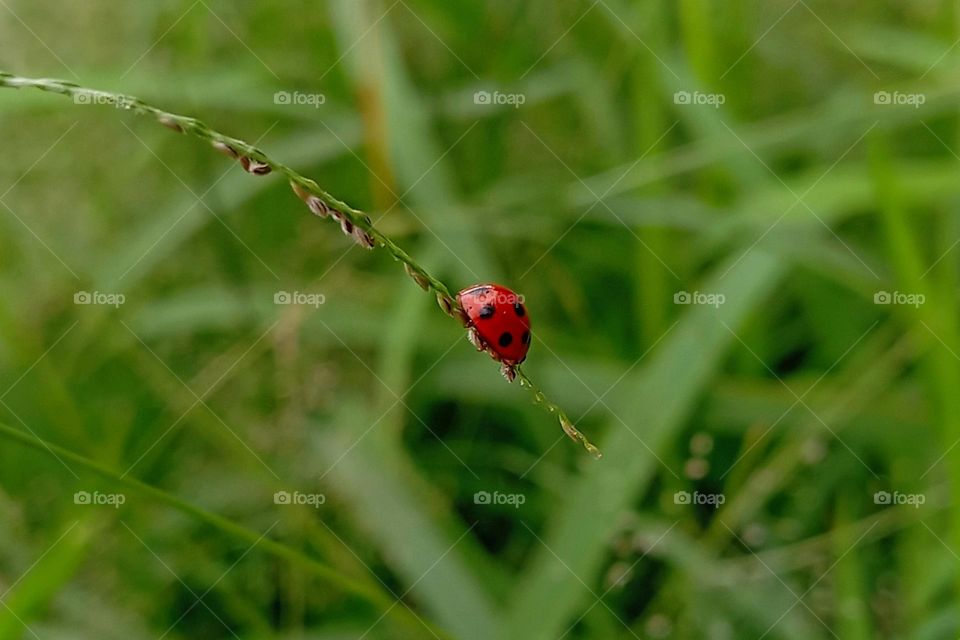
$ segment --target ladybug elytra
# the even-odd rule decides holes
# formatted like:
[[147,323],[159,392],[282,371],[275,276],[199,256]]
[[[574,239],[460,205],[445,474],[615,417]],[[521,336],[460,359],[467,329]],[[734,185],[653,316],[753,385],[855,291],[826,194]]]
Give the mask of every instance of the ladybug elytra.
[[530,321],[523,303],[523,298],[507,288],[496,284],[479,284],[467,288],[457,293],[457,300],[466,317],[469,339],[481,351],[485,350],[502,365],[501,369],[506,378],[512,381],[516,375],[514,368],[525,360],[531,342]]

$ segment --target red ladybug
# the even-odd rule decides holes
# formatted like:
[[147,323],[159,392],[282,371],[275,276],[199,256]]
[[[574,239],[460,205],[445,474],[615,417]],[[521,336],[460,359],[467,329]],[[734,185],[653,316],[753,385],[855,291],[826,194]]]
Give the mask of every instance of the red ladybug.
[[496,284],[479,284],[467,288],[457,293],[457,300],[466,317],[469,337],[478,350],[485,350],[496,360],[502,364],[501,371],[507,379],[512,381],[516,374],[514,368],[525,360],[531,342],[530,321],[523,303],[523,298],[507,288]]

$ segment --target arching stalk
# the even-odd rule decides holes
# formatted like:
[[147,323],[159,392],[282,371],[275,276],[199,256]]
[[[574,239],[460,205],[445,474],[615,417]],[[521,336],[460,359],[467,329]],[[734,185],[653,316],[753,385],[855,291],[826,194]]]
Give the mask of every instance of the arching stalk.
[[[214,130],[198,119],[169,112],[153,106],[133,96],[87,88],[71,82],[45,78],[27,78],[0,71],[0,87],[19,89],[27,87],[72,97],[75,102],[83,104],[93,103],[109,105],[138,114],[152,116],[161,124],[172,130],[208,141],[218,150],[239,161],[245,170],[254,175],[265,175],[272,172],[281,173],[288,179],[294,192],[304,201],[312,212],[322,217],[331,217],[340,223],[343,230],[365,248],[383,247],[397,260],[403,263],[407,272],[421,288],[435,293],[440,307],[450,316],[465,324],[463,314],[449,288],[416,262],[410,255],[374,226],[369,216],[331,195],[315,182],[272,158],[258,148],[242,140],[228,136]],[[573,424],[562,410],[545,396],[523,372],[517,369],[521,385],[534,393],[534,403],[557,415],[564,432],[598,459],[601,453]]]

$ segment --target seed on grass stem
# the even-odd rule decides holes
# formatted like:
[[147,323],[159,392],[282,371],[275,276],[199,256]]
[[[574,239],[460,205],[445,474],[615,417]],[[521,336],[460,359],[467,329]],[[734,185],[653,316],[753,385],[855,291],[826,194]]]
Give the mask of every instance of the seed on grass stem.
[[365,231],[359,227],[355,227],[353,231],[353,236],[358,244],[362,247],[368,249],[373,249],[375,246],[375,242],[372,236],[371,236]]
[[236,151],[229,145],[217,140],[212,141],[212,146],[218,151],[224,155],[233,159],[237,159],[238,155]]
[[580,443],[595,459],[599,459],[603,456],[598,448],[591,442],[586,437],[573,423],[559,407],[548,400],[541,390],[533,383],[518,366],[515,371],[520,380],[520,385],[530,389],[534,394],[534,403],[547,409],[549,412],[557,414],[561,426],[566,435],[575,441]]
[[158,122],[162,125],[178,133],[184,133],[184,131],[180,124],[173,119],[167,116],[158,116]]
[[455,303],[450,296],[442,293],[437,293],[437,300],[438,304],[443,311],[450,316],[454,316],[454,311]]
[[248,172],[255,175],[268,175],[273,169],[267,164],[245,156],[240,156],[240,162],[243,168]]
[[312,194],[295,181],[290,179],[289,183],[291,188],[298,197],[305,202],[307,202],[308,198],[313,197]]
[[569,420],[564,413],[560,413],[559,417],[560,423],[565,433],[572,439],[581,443],[584,448],[596,459],[599,459],[603,456],[599,449],[588,440]]
[[330,210],[324,202],[315,196],[311,196],[307,199],[306,203],[311,212],[322,218],[326,217],[330,214]]
[[425,291],[429,290],[430,284],[428,280],[418,271],[405,262],[404,264],[404,268],[406,272],[415,282],[419,287]]

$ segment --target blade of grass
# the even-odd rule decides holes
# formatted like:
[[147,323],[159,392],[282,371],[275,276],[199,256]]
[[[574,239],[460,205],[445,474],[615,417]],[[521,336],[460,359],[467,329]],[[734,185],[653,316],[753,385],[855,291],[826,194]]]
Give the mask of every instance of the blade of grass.
[[784,264],[759,250],[749,254],[724,277],[719,277],[730,265],[720,264],[703,289],[725,293],[727,302],[716,310],[704,306],[688,311],[651,358],[647,366],[625,379],[609,404],[617,414],[630,421],[630,430],[614,419],[604,443],[608,463],[589,468],[567,499],[530,563],[528,573],[517,587],[508,618],[509,637],[555,638],[589,595],[581,580],[589,585],[600,568],[608,535],[615,529],[620,513],[638,497],[659,467],[654,453],[661,450],[692,411],[697,398],[719,366],[725,350],[737,340],[733,335],[762,303],[784,272]]
[[[857,137],[873,123],[879,121],[889,128],[914,127],[918,118],[944,112],[954,108],[960,84],[925,83],[909,87],[909,92],[923,92],[927,100],[919,110],[886,110],[872,105],[864,109],[864,103],[870,99],[861,91],[846,90],[831,101],[751,123],[737,132],[742,140],[737,140],[725,130],[718,136],[698,140],[665,153],[662,158],[626,163],[585,179],[586,185],[573,181],[564,192],[564,199],[573,206],[582,207],[593,203],[595,193],[607,193],[612,197],[667,178],[682,175],[749,154],[748,148],[757,153],[815,139],[833,139],[844,135]],[[907,90],[904,86],[889,90]]]
[[30,623],[46,608],[75,573],[86,556],[98,528],[94,521],[88,519],[66,525],[63,531],[37,559],[27,572],[2,597],[3,606],[0,610],[0,640],[16,640],[37,634],[30,627]]
[[[639,239],[634,251],[636,264],[634,276],[635,315],[642,321],[639,332],[641,352],[653,345],[668,327],[667,308],[659,302],[671,296],[671,275],[659,265],[658,259],[669,261],[668,229],[651,225],[637,230]],[[637,159],[648,153],[654,153],[651,163],[664,152],[652,146],[668,147],[663,133],[671,129],[670,115],[658,100],[647,100],[644,96],[665,94],[658,61],[647,56],[639,56],[638,64],[634,65],[631,82],[636,108],[630,113],[636,133],[633,152]],[[645,13],[655,19],[663,20],[667,17],[664,0],[647,0],[643,8]],[[654,38],[651,46],[659,49],[665,39],[659,30],[647,29],[643,35]],[[669,189],[659,184],[645,189],[645,194],[664,195]],[[614,203],[610,207],[622,217],[622,209]],[[604,215],[600,219],[609,220],[612,216]]]
[[[403,619],[412,628],[422,631],[423,623],[403,607],[395,607],[395,601],[390,596],[355,579],[341,574],[328,566],[296,549],[275,541],[221,516],[198,507],[183,499],[127,475],[123,475],[92,460],[53,443],[39,439],[0,422],[0,435],[13,443],[28,447],[46,455],[55,456],[107,481],[112,485],[126,487],[152,500],[173,508],[230,536],[252,545],[280,559],[297,564],[310,571],[314,576],[370,603],[382,610]],[[445,633],[435,627],[431,630],[445,638]]]
[[851,640],[866,640],[876,637],[871,630],[870,612],[866,604],[868,600],[865,587],[868,583],[867,568],[861,560],[862,554],[859,549],[861,541],[854,537],[851,525],[857,520],[860,505],[864,503],[862,490],[848,485],[841,490],[835,508],[838,533],[835,537],[832,552],[837,564],[835,569],[836,577],[834,588],[837,600],[837,616],[836,631],[839,637]]
[[[956,322],[955,292],[944,289],[942,282],[952,283],[954,276],[941,276],[943,270],[953,265],[951,261],[927,269],[914,228],[911,224],[895,161],[886,138],[878,134],[871,142],[870,161],[878,207],[881,213],[884,234],[900,290],[925,296],[925,303],[916,308],[904,307],[907,320],[915,325],[928,350],[920,360],[932,398],[943,444],[943,464],[955,492],[960,485],[960,449],[954,446],[960,432],[960,371],[957,361],[960,344]],[[954,546],[960,546],[960,511],[955,510],[951,512],[950,537]],[[960,593],[960,573],[953,590]]]
[[[475,544],[469,532],[470,526],[449,515],[450,506],[446,498],[421,477],[399,448],[373,432],[364,437],[353,428],[335,434],[319,433],[316,438],[315,453],[322,467],[330,471],[324,480],[343,501],[351,505],[350,515],[381,549],[390,565],[412,586],[411,595],[421,600],[431,615],[459,638],[479,640],[494,637],[498,625],[498,610],[466,560],[467,548]],[[356,406],[343,409],[337,422],[351,427],[372,423],[371,414]]]
[[[484,638],[497,626],[498,613],[491,597],[465,557],[481,558],[473,540],[459,519],[449,517],[445,498],[424,481],[406,455],[399,436],[409,410],[392,395],[409,387],[416,344],[413,338],[424,325],[424,310],[414,290],[401,291],[390,328],[384,332],[377,384],[379,399],[362,418],[341,420],[345,447],[320,447],[339,489],[356,507],[351,511],[424,601],[435,617],[463,638]],[[332,3],[334,22],[345,50],[344,65],[366,107],[384,120],[386,140],[374,140],[376,148],[388,147],[390,163],[412,206],[411,212],[428,231],[423,242],[429,264],[446,266],[463,278],[478,280],[477,272],[492,278],[496,268],[471,230],[459,207],[449,159],[456,146],[446,150],[435,141],[425,103],[408,77],[389,19],[378,20],[371,8],[380,4],[349,1]],[[355,426],[378,424],[368,435]],[[346,451],[342,458],[335,451]]]

